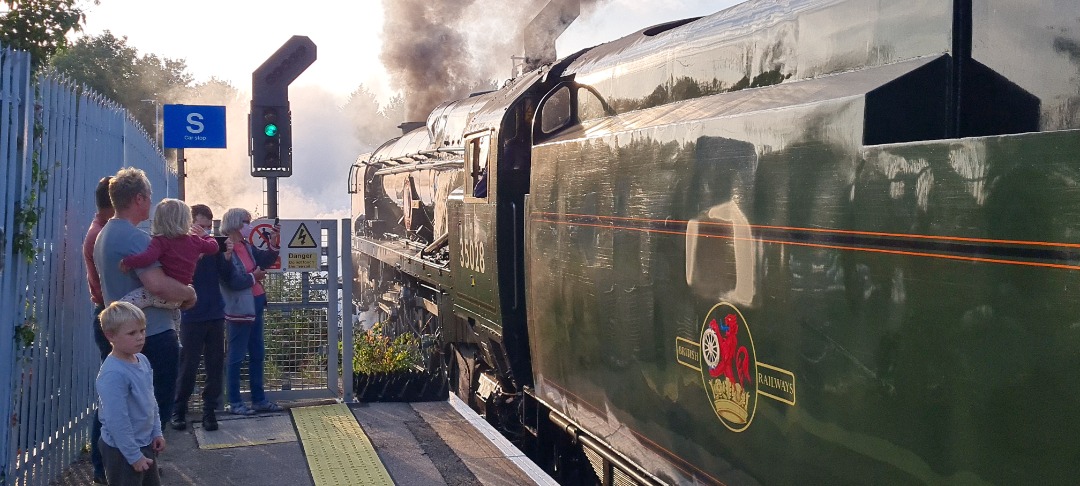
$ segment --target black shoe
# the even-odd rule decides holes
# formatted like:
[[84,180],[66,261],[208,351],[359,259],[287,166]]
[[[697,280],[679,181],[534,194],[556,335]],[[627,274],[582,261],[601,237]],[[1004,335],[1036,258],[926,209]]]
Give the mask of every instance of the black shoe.
[[105,476],[103,473],[99,475],[95,474],[93,478],[93,483],[98,484],[108,484]]
[[187,425],[185,416],[177,414],[175,414],[170,418],[169,424],[172,429],[180,431],[185,430]]
[[216,431],[218,428],[218,423],[214,411],[208,411],[203,413],[202,424],[204,431]]

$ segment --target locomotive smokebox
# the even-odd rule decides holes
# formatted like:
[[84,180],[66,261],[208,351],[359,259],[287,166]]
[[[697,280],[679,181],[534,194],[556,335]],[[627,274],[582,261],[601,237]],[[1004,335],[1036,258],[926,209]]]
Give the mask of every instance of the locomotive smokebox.
[[580,14],[580,0],[551,0],[533,19],[525,28],[523,33],[524,55],[524,71],[528,72],[542,65],[556,60],[555,41]]

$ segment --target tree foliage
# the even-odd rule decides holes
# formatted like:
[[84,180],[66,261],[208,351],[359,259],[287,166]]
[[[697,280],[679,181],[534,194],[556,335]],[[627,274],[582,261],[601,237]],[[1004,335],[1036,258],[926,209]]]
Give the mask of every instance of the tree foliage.
[[7,7],[7,12],[0,15],[0,43],[8,47],[30,51],[35,67],[41,66],[60,50],[67,46],[67,34],[76,31],[80,31],[85,20],[85,14],[78,6],[79,0],[2,0]]
[[354,135],[361,144],[363,151],[371,151],[390,139],[401,135],[401,131],[396,126],[405,121],[405,105],[404,98],[400,95],[391,98],[386,105],[380,106],[375,95],[364,86],[360,85],[349,97],[342,109],[354,124]]
[[193,78],[186,70],[186,62],[181,59],[162,58],[154,54],[140,55],[137,49],[128,45],[126,37],[116,37],[108,30],[97,36],[82,37],[72,45],[52,58],[51,64],[57,71],[115,101],[125,108],[152,134],[157,127],[155,113],[158,104],[166,104],[189,96]]
[[245,101],[240,91],[228,81],[212,76],[209,80],[195,84],[184,97],[180,97],[176,101],[183,104],[224,105],[234,105],[235,103]]

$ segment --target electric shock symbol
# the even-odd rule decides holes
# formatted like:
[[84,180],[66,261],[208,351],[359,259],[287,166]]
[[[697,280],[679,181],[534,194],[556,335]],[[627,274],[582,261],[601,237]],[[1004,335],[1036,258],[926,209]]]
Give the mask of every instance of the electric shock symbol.
[[306,227],[305,223],[301,223],[289,243],[288,248],[319,248],[316,242]]

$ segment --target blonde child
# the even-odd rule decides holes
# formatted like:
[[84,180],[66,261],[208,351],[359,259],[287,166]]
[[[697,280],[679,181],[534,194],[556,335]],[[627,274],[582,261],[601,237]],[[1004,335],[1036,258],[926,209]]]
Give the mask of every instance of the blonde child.
[[[160,262],[163,272],[170,277],[186,285],[191,285],[197,261],[204,254],[209,255],[217,253],[220,247],[214,238],[200,229],[197,231],[193,228],[190,209],[184,202],[176,199],[167,198],[158,203],[151,226],[153,237],[146,251],[123,258],[120,264],[121,271],[147,267],[156,262]],[[180,317],[179,309],[181,302],[170,302],[157,298],[142,288],[138,288],[121,299],[142,308],[150,306],[174,310],[173,321],[173,329],[178,329]]]
[[141,351],[145,342],[146,320],[142,311],[130,302],[118,301],[109,305],[100,315],[101,328],[112,346],[112,351],[102,363],[96,381],[99,405],[99,414],[102,427],[98,445],[101,451],[108,484],[121,484],[160,485],[160,480],[155,457],[166,449],[154,392],[152,367]]

